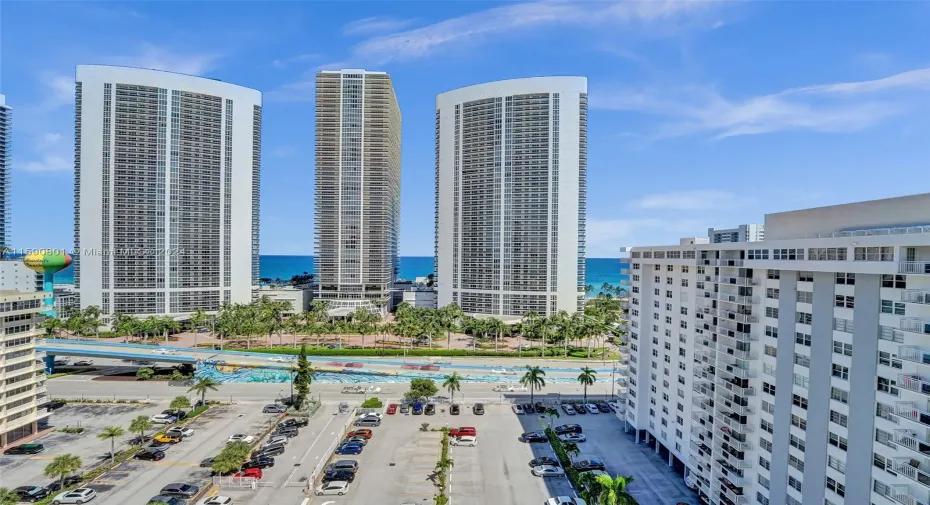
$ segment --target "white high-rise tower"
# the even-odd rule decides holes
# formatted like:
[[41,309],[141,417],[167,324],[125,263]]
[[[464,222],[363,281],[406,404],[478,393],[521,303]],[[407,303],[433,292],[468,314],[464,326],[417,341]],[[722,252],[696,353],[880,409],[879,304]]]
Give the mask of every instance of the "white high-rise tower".
[[10,179],[12,152],[11,140],[12,132],[12,107],[6,105],[5,96],[0,93],[0,247],[10,247],[10,228],[11,224],[10,205]]

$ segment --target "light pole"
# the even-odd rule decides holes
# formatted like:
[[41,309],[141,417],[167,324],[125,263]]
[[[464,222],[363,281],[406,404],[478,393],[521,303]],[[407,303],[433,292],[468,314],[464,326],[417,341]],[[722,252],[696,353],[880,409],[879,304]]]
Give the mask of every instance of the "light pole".
[[615,380],[616,366],[616,362],[615,364],[614,362],[612,371],[611,388],[611,401],[615,395],[615,387],[616,383]]

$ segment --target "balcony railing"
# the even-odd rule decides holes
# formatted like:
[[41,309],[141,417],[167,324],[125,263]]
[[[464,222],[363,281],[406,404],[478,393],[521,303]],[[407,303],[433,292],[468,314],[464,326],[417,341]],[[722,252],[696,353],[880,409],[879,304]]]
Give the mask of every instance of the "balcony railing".
[[740,342],[747,343],[758,341],[758,337],[749,333],[732,330],[717,325],[715,333],[720,337],[725,338],[730,338]]
[[907,374],[898,374],[898,385],[903,388],[908,390],[917,392],[929,397],[930,397],[930,382],[923,378],[918,374],[912,373]]
[[724,432],[725,433],[735,432],[741,435],[746,435],[754,430],[750,424],[742,424],[731,418],[724,416],[715,416],[715,428]]
[[752,449],[752,444],[748,442],[742,442],[738,441],[727,435],[721,435],[714,438],[714,443],[722,448],[724,443],[735,450],[744,452],[748,451]]
[[746,416],[750,415],[754,412],[750,407],[739,405],[738,403],[728,400],[718,393],[718,397],[715,403],[717,407],[726,411],[734,413],[741,416]]
[[[733,503],[737,505],[741,505],[748,504],[749,502],[748,498],[742,494],[738,494],[732,490],[727,486],[721,482],[720,486],[721,494],[725,496]],[[742,489],[738,488],[740,493],[742,493]]]
[[930,505],[927,500],[922,500],[915,497],[909,486],[905,485],[892,486],[891,495],[892,499],[903,505]]
[[730,365],[722,366],[717,368],[725,374],[727,374],[737,378],[746,379],[751,379],[756,377],[756,373],[754,371],[745,369]]
[[753,396],[755,392],[754,388],[750,387],[746,387],[746,388],[738,386],[727,380],[722,378],[718,378],[715,382],[717,387],[725,389],[741,396]]
[[925,320],[918,318],[901,318],[899,325],[899,329],[904,331],[922,334],[930,334],[930,320]]
[[[723,352],[719,353],[717,357],[719,359],[727,357],[742,361],[749,361],[758,359],[758,354],[754,352],[750,351],[739,350],[732,346],[724,344],[726,348]],[[723,343],[724,339],[719,342]]]
[[904,458],[896,458],[894,461],[894,470],[908,478],[920,484],[929,490],[930,490],[930,475],[921,468],[912,465],[912,463],[917,461],[907,457]]
[[720,475],[719,479],[721,483],[726,482],[733,486],[742,488],[750,485],[751,481],[745,477],[741,477],[736,473],[725,468],[719,468],[718,474]]
[[927,436],[922,436],[913,430],[905,429],[896,429],[894,435],[894,441],[899,445],[912,451],[920,454],[926,457],[930,457],[930,443]]
[[704,427],[700,425],[694,425],[691,430],[691,434],[695,437],[699,439],[703,438],[705,440],[710,440],[712,437],[712,433]]
[[907,303],[926,304],[930,304],[930,290],[912,289],[903,291],[901,300]]
[[741,286],[755,286],[760,285],[760,281],[756,279],[748,277],[720,276],[718,282],[721,283],[734,285]]
[[930,275],[930,262],[918,261],[900,261],[898,264],[898,274],[926,274]]
[[895,409],[894,414],[905,419],[928,426],[930,426],[930,413],[926,407],[920,407],[916,402],[897,402],[895,405]]
[[918,346],[900,346],[898,349],[898,353],[897,358],[901,360],[926,365],[930,365],[930,350],[926,350]]
[[723,258],[716,260],[717,266],[724,267],[741,267],[744,265],[744,261],[740,259],[730,259]]

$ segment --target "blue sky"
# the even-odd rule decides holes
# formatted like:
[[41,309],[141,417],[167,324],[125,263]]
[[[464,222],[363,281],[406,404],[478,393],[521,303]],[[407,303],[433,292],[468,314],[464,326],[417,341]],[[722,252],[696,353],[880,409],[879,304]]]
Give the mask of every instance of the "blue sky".
[[471,2],[210,2],[4,2],[2,11],[0,89],[14,109],[13,244],[17,247],[70,247],[72,243],[73,169],[73,77],[75,64],[98,63],[149,67],[213,77],[264,91],[261,248],[263,254],[312,254],[313,214],[313,76],[320,69],[363,68],[391,73],[403,113],[403,154],[401,255],[432,255],[435,94],[492,80],[545,75],[584,75],[590,84],[588,250],[591,257],[613,257],[620,246],[676,243],[679,237],[703,234],[709,226],[727,227],[746,222],[761,222],[764,213],[927,191],[930,174],[930,2],[577,2],[493,3]]

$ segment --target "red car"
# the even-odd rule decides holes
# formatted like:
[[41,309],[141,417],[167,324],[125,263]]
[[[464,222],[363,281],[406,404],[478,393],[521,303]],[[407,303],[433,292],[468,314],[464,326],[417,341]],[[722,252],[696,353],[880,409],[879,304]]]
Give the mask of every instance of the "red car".
[[476,428],[472,427],[461,427],[459,428],[454,428],[450,430],[449,435],[453,437],[470,436],[477,436]]
[[397,404],[390,404],[387,409],[387,414],[392,415],[396,414],[396,413],[398,406]]
[[233,475],[233,478],[251,478],[260,479],[263,477],[263,473],[262,469],[258,468],[247,468]]

